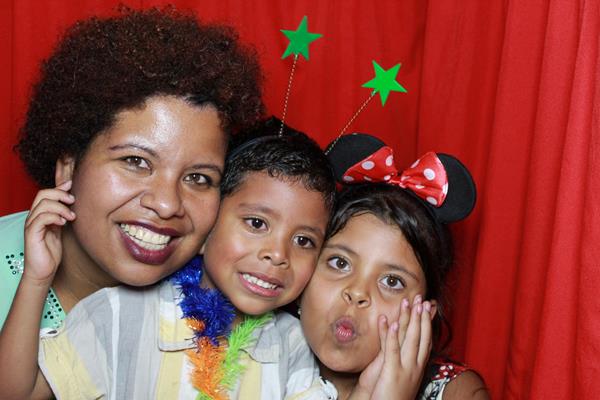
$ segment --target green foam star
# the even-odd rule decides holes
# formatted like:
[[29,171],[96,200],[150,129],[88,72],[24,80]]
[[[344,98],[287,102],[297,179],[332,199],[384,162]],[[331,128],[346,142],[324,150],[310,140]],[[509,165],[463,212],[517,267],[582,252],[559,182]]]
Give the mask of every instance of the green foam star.
[[280,30],[290,41],[290,42],[282,57],[283,60],[291,54],[295,54],[297,56],[301,53],[307,60],[309,59],[308,46],[312,42],[323,36],[322,34],[307,32],[307,16],[304,16],[296,31],[286,30]]
[[374,89],[372,95],[379,93],[381,98],[382,105],[384,106],[391,91],[395,91],[407,93],[407,90],[396,81],[396,76],[401,65],[400,63],[386,71],[374,60],[373,64],[375,72],[375,78],[363,84],[362,87],[370,88]]

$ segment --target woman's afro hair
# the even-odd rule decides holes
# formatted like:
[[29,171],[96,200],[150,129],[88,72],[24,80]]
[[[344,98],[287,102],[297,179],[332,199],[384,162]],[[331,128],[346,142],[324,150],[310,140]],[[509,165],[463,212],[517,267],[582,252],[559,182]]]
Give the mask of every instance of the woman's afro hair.
[[95,137],[113,124],[115,116],[119,111],[143,105],[147,98],[157,95],[169,95],[187,98],[198,104],[212,103],[218,111],[223,129],[228,133],[251,127],[263,116],[264,108],[261,98],[262,75],[255,50],[241,44],[237,34],[231,27],[200,23],[193,14],[183,13],[171,7],[138,11],[122,7],[118,16],[103,18],[95,17],[80,21],[68,29],[52,55],[42,64],[40,81],[35,85],[20,140],[16,148],[29,174],[43,187],[54,187],[55,162],[63,156],[82,157]]

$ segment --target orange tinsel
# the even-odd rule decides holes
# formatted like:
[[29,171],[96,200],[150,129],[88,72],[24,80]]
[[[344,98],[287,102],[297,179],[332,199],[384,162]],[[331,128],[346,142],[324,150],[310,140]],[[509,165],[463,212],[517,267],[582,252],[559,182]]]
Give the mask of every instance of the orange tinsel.
[[192,383],[196,388],[212,398],[218,400],[227,400],[227,392],[222,390],[219,384],[223,377],[223,373],[221,366],[225,358],[226,346],[216,346],[211,343],[209,338],[203,337],[197,342],[197,349],[192,349],[185,351],[194,367],[191,377]]

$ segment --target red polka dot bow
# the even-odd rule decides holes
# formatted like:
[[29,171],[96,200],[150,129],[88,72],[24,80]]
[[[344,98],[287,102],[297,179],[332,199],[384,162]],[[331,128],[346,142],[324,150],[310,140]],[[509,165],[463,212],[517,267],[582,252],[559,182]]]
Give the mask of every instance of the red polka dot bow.
[[345,183],[382,182],[393,184],[412,191],[422,199],[437,207],[442,205],[446,197],[448,189],[448,182],[446,170],[435,152],[428,152],[400,174],[394,165],[393,151],[389,146],[384,146],[372,154],[350,167],[344,174],[342,178]]

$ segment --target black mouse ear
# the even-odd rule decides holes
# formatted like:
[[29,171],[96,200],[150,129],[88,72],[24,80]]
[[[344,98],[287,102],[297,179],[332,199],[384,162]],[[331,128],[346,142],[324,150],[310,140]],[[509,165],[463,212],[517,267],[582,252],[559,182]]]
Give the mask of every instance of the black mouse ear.
[[371,155],[381,148],[386,146],[384,142],[373,136],[361,133],[354,133],[342,136],[328,145],[325,152],[333,168],[335,180],[342,183],[342,178],[348,169],[357,163]]
[[462,220],[468,216],[474,208],[476,200],[476,187],[473,179],[467,168],[456,158],[450,155],[441,153],[436,154],[444,166],[448,180],[448,192],[445,200],[440,207],[431,207],[438,220],[443,223],[450,223]]

